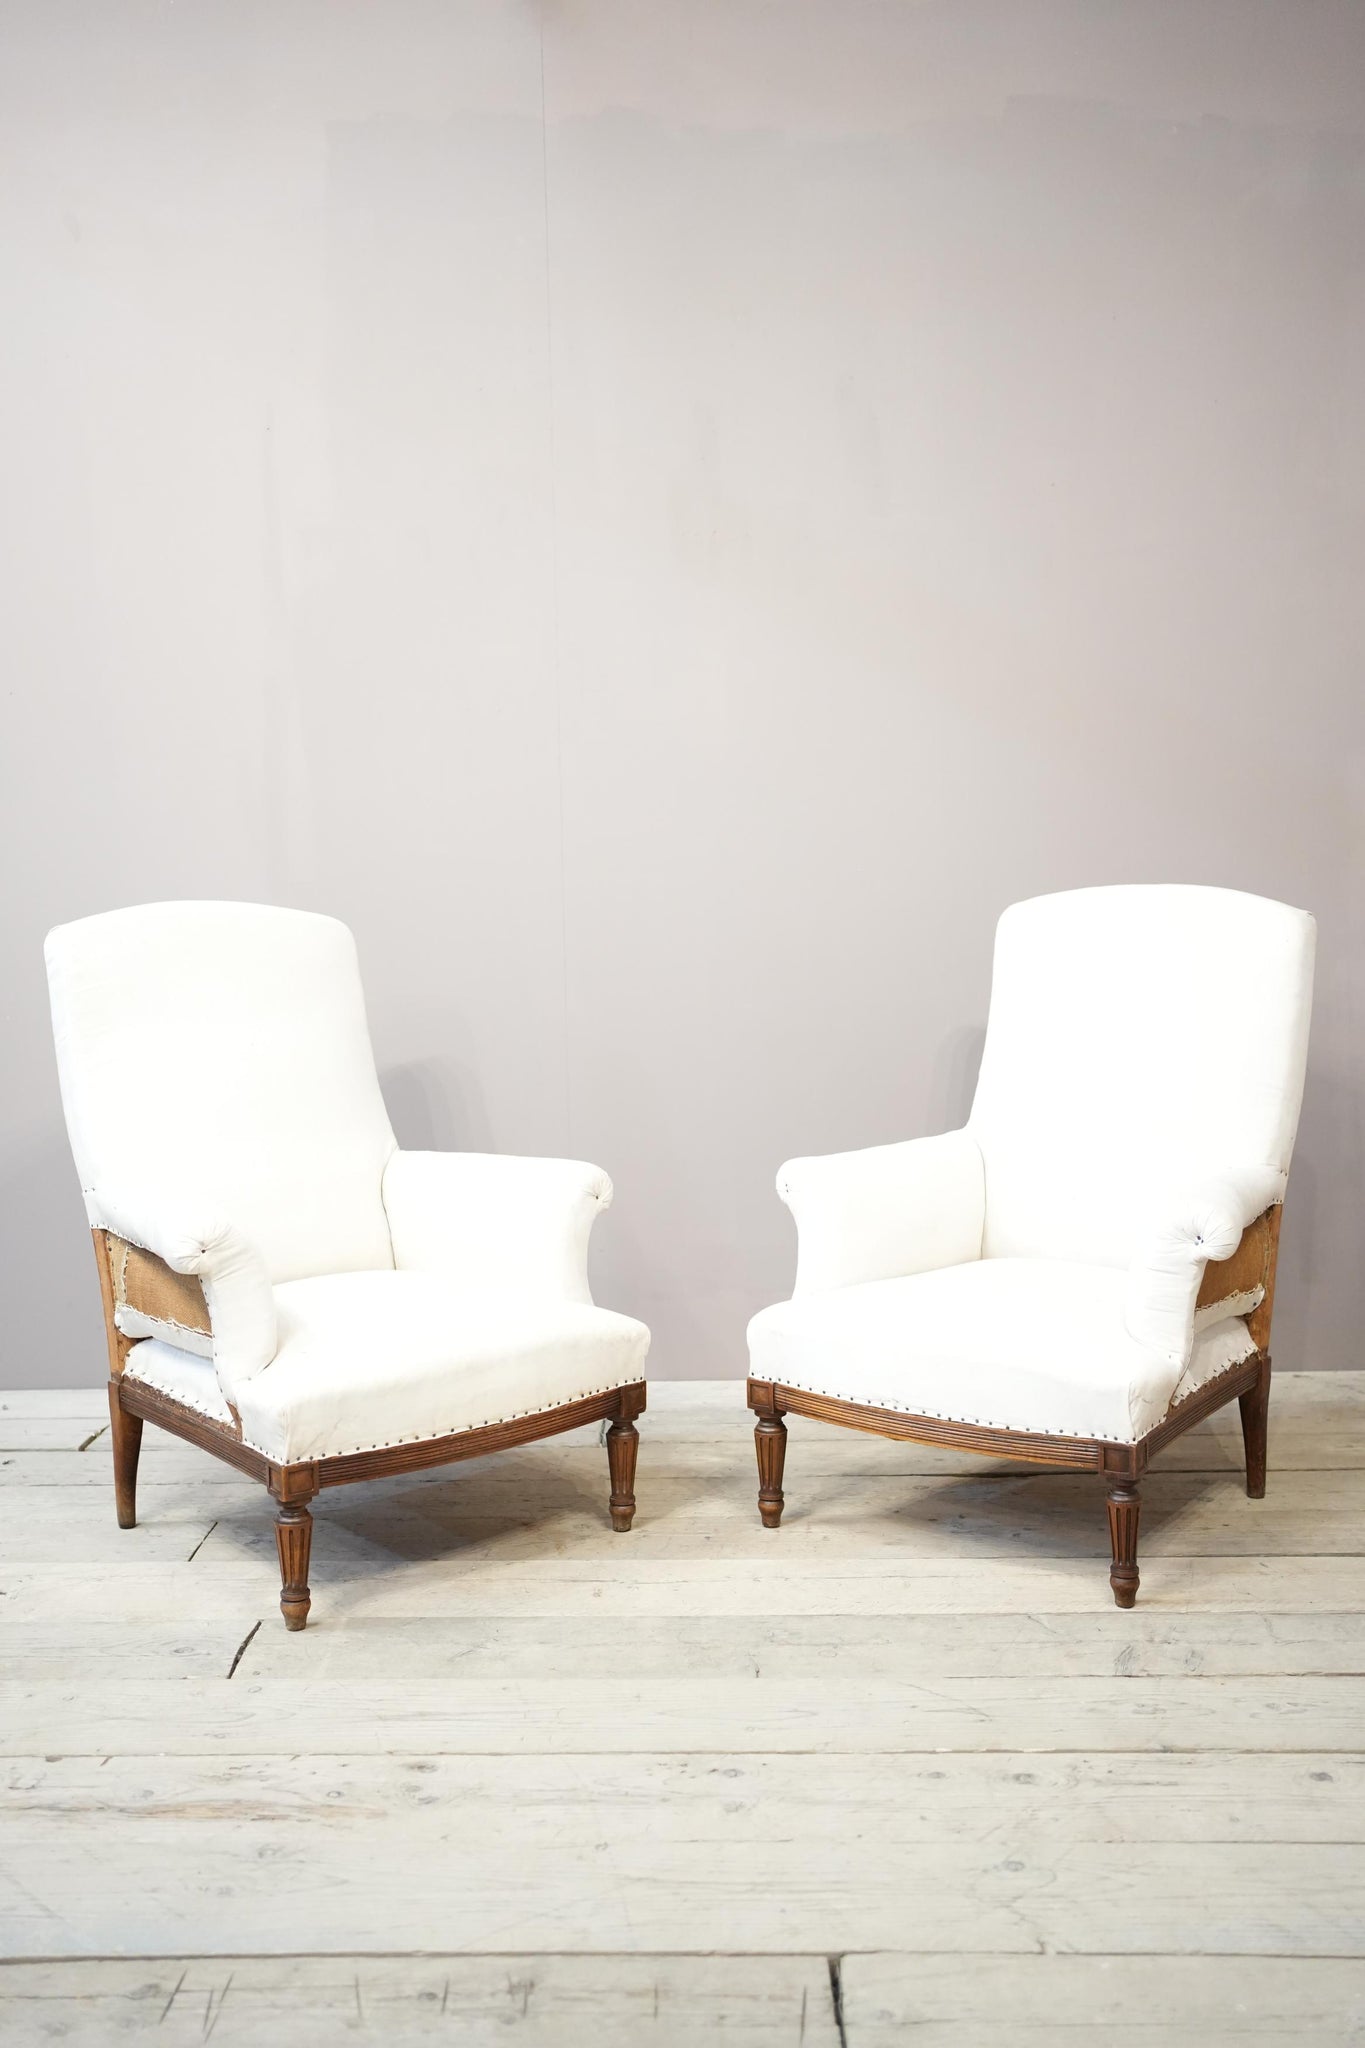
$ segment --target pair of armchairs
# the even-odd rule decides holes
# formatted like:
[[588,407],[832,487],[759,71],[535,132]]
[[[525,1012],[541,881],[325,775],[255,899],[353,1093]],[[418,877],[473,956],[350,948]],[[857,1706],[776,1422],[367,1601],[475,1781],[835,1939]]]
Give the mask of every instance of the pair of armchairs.
[[[253,905],[172,902],[95,916],[55,929],[46,948],[62,1097],[97,1253],[109,1351],[111,1432],[119,1526],[132,1527],[142,1424],[150,1420],[263,1481],[274,1499],[285,1625],[301,1630],[309,1610],[310,1502],[321,1488],[479,1455],[605,1419],[612,1527],[630,1529],[648,1330],[592,1302],[585,1263],[591,1223],[612,1197],[606,1174],[575,1162],[400,1150],[379,1095],[352,934],[331,918]],[[1233,891],[1161,886],[1081,890],[1014,906],[998,926],[989,1026],[975,1103],[963,1131],[786,1165],[778,1182],[800,1230],[795,1293],[749,1326],[762,1522],[780,1523],[787,1414],[1100,1475],[1107,1484],[1114,1600],[1134,1604],[1140,1475],[1160,1444],[1225,1401],[1240,1399],[1250,1495],[1263,1494],[1277,1228],[1304,1079],[1315,927],[1302,912]]]

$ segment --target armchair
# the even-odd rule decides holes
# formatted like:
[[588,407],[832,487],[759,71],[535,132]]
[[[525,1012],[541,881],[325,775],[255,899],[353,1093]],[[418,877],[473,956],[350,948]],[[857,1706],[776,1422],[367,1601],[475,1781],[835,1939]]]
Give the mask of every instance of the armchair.
[[990,1014],[976,1097],[965,1129],[942,1136],[786,1164],[777,1184],[799,1227],[793,1299],[761,1311],[748,1327],[762,1523],[781,1524],[787,1414],[802,1414],[873,1432],[1100,1475],[1107,1485],[1113,1599],[1123,1608],[1136,1601],[1140,1475],[1161,1445],[1235,1396],[1240,1401],[1249,1496],[1264,1495],[1271,1325],[1280,1216],[1302,1094],[1310,1013],[1315,924],[1305,913],[1239,892],[1176,885],[1086,889],[1022,902],[1004,913],[997,934]]
[[629,1530],[648,1332],[641,1323],[593,1305],[585,1267],[590,1229],[613,1192],[604,1172],[578,1162],[399,1150],[378,1091],[352,934],[331,918],[253,905],[170,902],[91,917],[53,930],[46,951],[62,1099],[96,1248],[110,1364],[109,1396],[118,1524],[133,1527],[142,1425],[149,1420],[263,1481],[274,1499],[285,1627],[303,1629],[309,1608],[310,1502],[322,1487],[456,1461],[606,1419],[612,1527]]

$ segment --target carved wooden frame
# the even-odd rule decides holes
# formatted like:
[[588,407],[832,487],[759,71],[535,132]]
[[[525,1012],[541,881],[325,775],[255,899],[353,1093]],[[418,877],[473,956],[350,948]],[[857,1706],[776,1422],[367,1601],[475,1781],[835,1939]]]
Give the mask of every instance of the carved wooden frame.
[[1264,1498],[1271,1361],[1269,1347],[1281,1211],[1277,1205],[1250,1224],[1230,1259],[1207,1265],[1197,1304],[1210,1307],[1261,1287],[1263,1299],[1245,1318],[1257,1349],[1247,1358],[1173,1405],[1161,1422],[1139,1440],[1128,1443],[999,1428],[889,1410],[750,1377],[747,1386],[748,1406],[754,1411],[760,1517],[765,1528],[779,1527],[784,1503],[782,1485],[786,1447],[785,1414],[798,1414],[886,1437],[1044,1465],[1056,1470],[1095,1473],[1105,1480],[1111,1548],[1110,1583],[1116,1605],[1131,1609],[1138,1592],[1137,1540],[1140,1509],[1139,1482],[1153,1455],[1177,1436],[1234,1398],[1239,1400],[1246,1461],[1246,1491],[1250,1498]]
[[137,1466],[145,1420],[207,1451],[264,1484],[277,1506],[275,1525],[282,1586],[280,1605],[288,1630],[303,1629],[310,1607],[308,1572],[313,1523],[308,1504],[323,1488],[461,1461],[560,1434],[599,1419],[609,1420],[606,1442],[610,1486],[609,1509],[613,1530],[629,1531],[636,1508],[634,1488],[638,1441],[635,1418],[646,1409],[647,1385],[642,1381],[593,1394],[543,1411],[434,1438],[292,1463],[277,1462],[241,1440],[240,1419],[228,1426],[143,1383],[124,1378],[124,1363],[136,1340],[123,1335],[114,1323],[115,1293],[108,1232],[94,1231],[110,1363],[109,1394],[117,1515],[120,1528],[135,1526]]

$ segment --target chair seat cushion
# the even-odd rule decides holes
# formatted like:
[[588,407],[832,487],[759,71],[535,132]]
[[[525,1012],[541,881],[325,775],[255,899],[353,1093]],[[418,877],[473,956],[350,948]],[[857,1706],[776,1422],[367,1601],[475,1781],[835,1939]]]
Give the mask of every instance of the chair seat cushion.
[[1045,1259],[998,1258],[796,1298],[763,1310],[748,1327],[753,1377],[871,1406],[1000,1428],[1129,1442],[1156,1426],[1172,1403],[1251,1354],[1255,1347],[1245,1323],[1234,1316],[1211,1324],[1196,1333],[1193,1354],[1184,1374],[1128,1337],[1122,1318],[1129,1277],[1124,1269]]
[[123,1374],[125,1381],[136,1381],[166,1395],[212,1420],[230,1428],[234,1426],[233,1416],[211,1359],[190,1352],[159,1339],[149,1339],[136,1343],[127,1355]]
[[[650,1338],[644,1325],[617,1313],[573,1301],[534,1302],[473,1292],[425,1272],[372,1271],[293,1281],[275,1287],[280,1345],[272,1362],[238,1388],[243,1440],[277,1462],[294,1462],[431,1438],[534,1413],[640,1379]],[[126,1362],[126,1373],[223,1420],[227,1412],[211,1366],[155,1339],[135,1346]]]

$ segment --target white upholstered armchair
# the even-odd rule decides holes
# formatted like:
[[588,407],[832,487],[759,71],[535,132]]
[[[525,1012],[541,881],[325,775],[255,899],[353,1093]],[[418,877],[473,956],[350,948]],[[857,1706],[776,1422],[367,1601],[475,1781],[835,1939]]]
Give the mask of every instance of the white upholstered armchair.
[[786,1164],[777,1183],[799,1226],[794,1297],[758,1314],[748,1330],[763,1522],[780,1523],[786,1413],[805,1414],[866,1430],[1101,1474],[1107,1480],[1114,1600],[1131,1607],[1137,1592],[1138,1481],[1151,1454],[1172,1436],[1235,1395],[1241,1401],[1249,1495],[1264,1494],[1270,1327],[1279,1218],[1300,1107],[1310,1014],[1315,924],[1301,911],[1237,892],[1202,887],[1136,886],[1081,890],[1017,904],[998,925],[989,1023],[975,1100],[965,1129],[936,1137]]
[[354,941],[345,926],[328,917],[239,903],[167,903],[94,916],[52,931],[46,951],[60,1079],[68,1129],[95,1240],[106,1319],[118,1522],[132,1527],[142,1422],[151,1420],[264,1480],[275,1499],[285,1625],[302,1629],[309,1607],[310,1500],[322,1486],[461,1459],[607,1418],[612,1526],[629,1529],[648,1330],[592,1303],[585,1266],[589,1233],[612,1188],[599,1168],[568,1161],[399,1150],[383,1105],[370,1048]]

